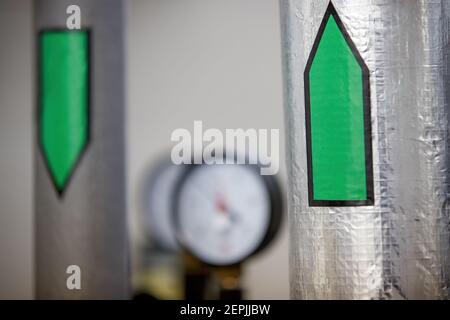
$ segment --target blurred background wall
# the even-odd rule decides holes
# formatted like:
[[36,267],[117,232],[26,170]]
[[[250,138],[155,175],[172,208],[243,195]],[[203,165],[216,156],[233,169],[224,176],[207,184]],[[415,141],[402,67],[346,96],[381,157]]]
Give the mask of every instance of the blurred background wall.
[[[137,261],[136,249],[143,239],[138,221],[141,208],[140,188],[145,171],[153,166],[160,156],[171,149],[170,135],[175,128],[184,128],[193,131],[193,120],[202,120],[205,128],[231,128],[280,129],[280,178],[285,192],[284,136],[278,0],[129,0],[127,4],[127,68],[127,181],[129,217],[133,261]],[[33,298],[33,239],[32,174],[33,105],[34,101],[32,91],[34,42],[32,24],[32,0],[1,0],[0,5],[0,184],[0,298]],[[285,299],[289,298],[287,222],[285,218],[281,234],[267,251],[252,260],[245,268],[245,284],[248,298],[273,299]]]

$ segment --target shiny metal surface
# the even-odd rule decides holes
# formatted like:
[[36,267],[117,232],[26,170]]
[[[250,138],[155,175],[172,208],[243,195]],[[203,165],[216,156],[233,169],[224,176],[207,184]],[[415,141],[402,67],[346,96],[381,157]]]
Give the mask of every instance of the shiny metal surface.
[[[52,28],[66,28],[66,8],[72,4],[80,5],[82,27],[91,29],[91,65],[90,142],[63,195],[60,199],[53,186],[35,138],[35,185],[36,293],[38,299],[125,299],[130,297],[129,286],[125,185],[124,152],[124,37],[123,4],[121,0],[70,1],[52,0],[35,1],[35,21],[36,33],[43,29]],[[81,290],[68,290],[66,283],[67,278],[66,269],[69,265],[78,265],[81,269]]]
[[449,146],[448,123],[450,88],[449,74],[450,60],[450,2],[443,0],[332,0],[343,23],[370,71],[372,139],[375,205],[360,207],[308,207],[307,170],[303,71],[319,26],[328,4],[329,0],[281,0],[281,12],[285,85],[285,105],[288,146],[289,193],[291,297],[297,299],[447,299],[450,295],[450,242],[448,197],[449,169]]

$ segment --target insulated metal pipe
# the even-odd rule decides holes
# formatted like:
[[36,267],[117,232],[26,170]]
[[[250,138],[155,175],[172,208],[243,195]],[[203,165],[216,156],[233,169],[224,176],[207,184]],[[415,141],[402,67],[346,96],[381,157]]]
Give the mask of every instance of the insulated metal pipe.
[[[36,108],[35,186],[36,294],[38,299],[125,299],[129,297],[129,285],[124,158],[124,6],[121,0],[69,0],[41,0],[35,2],[35,20],[37,49]],[[66,23],[68,18],[77,11],[66,9],[71,5],[76,5],[80,8],[81,30],[69,30]],[[77,20],[70,20],[71,25]]]
[[448,197],[449,191],[449,131],[450,3],[444,0],[314,0],[280,0],[281,11],[288,149],[290,238],[291,296],[296,299],[447,299],[450,295],[450,242]]

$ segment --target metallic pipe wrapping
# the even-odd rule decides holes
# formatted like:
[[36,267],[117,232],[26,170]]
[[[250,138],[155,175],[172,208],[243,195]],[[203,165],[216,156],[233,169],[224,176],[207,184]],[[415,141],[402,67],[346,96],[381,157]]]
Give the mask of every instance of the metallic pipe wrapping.
[[[38,299],[129,299],[129,268],[126,214],[124,142],[124,35],[123,4],[121,0],[70,1],[66,0],[43,0],[35,2],[35,16],[36,40],[47,30],[57,30],[39,44],[36,61],[38,72],[36,87],[37,93],[37,132],[35,152],[35,221],[36,295]],[[65,182],[69,152],[66,144],[77,143],[85,137],[84,127],[73,123],[83,124],[79,117],[85,116],[85,109],[77,109],[78,104],[83,107],[83,95],[79,94],[84,84],[83,76],[87,67],[83,59],[87,46],[75,36],[66,42],[63,33],[75,31],[66,29],[66,21],[69,15],[66,11],[71,4],[80,6],[82,30],[89,30],[89,81],[88,141],[72,171],[69,179]],[[81,273],[81,288],[74,288],[67,285],[71,265],[79,266]],[[58,134],[67,132],[66,125],[73,125],[73,136],[58,138]],[[57,108],[66,108],[72,112],[67,118]],[[50,99],[46,102],[49,110],[41,111],[43,99]],[[44,137],[42,137],[43,116],[47,120]],[[66,75],[57,68],[68,68]],[[43,55],[47,58],[45,67],[41,60]],[[44,95],[41,91],[43,81],[47,81],[43,89]],[[47,47],[39,51],[44,42]]]
[[280,0],[283,43],[283,64],[285,80],[285,105],[288,146],[290,244],[290,265],[291,297],[297,299],[448,299],[450,295],[450,232],[448,198],[449,166],[449,146],[448,124],[450,89],[449,73],[450,61],[450,1],[441,0],[332,0],[333,5],[350,37],[369,70],[371,139],[374,205],[352,206],[308,206],[308,178],[305,118],[305,94],[304,71],[320,25],[330,0]]

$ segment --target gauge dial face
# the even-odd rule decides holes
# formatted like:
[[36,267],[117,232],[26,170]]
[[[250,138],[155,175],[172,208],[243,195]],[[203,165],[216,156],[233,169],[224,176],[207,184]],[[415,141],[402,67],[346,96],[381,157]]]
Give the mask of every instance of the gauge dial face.
[[169,250],[174,251],[178,249],[178,244],[175,235],[173,225],[172,203],[174,190],[180,176],[183,171],[182,166],[178,166],[168,162],[165,166],[159,166],[155,169],[158,170],[152,175],[147,194],[146,199],[148,211],[145,215],[146,228],[151,239],[155,241],[159,247]]
[[188,174],[180,187],[176,209],[176,216],[177,230],[180,242],[193,254],[206,263],[217,265],[230,265],[241,261],[256,251],[263,240],[270,225],[271,209],[270,196],[264,181],[259,174],[253,167],[241,165],[203,165],[195,168]]

